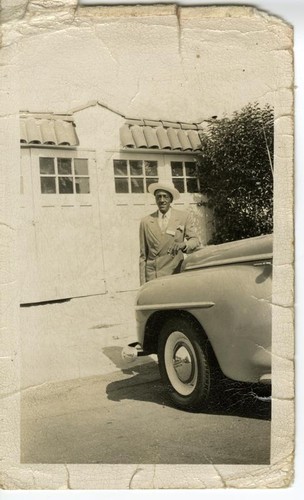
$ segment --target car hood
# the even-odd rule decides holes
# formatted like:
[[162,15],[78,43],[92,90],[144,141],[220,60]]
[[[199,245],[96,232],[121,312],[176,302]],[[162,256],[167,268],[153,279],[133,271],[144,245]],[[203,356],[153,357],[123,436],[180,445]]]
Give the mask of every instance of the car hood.
[[273,243],[273,235],[270,234],[257,237],[240,240],[217,245],[208,246],[187,256],[182,266],[182,271],[192,270],[197,268],[228,264],[238,262],[246,262],[254,260],[272,259]]

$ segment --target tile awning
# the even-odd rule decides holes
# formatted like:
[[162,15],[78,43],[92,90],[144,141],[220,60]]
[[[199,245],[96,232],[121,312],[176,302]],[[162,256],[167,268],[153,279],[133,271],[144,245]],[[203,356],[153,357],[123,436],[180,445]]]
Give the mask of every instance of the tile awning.
[[68,115],[38,114],[24,114],[26,113],[20,115],[20,143],[26,145],[44,145],[67,146],[75,146],[79,144],[79,141],[76,133],[74,121],[72,117]]
[[202,146],[199,134],[204,129],[200,125],[188,123],[181,123],[166,121],[128,119],[120,129],[120,138],[122,147],[126,149],[153,149],[177,151],[186,151],[193,152],[201,150]]

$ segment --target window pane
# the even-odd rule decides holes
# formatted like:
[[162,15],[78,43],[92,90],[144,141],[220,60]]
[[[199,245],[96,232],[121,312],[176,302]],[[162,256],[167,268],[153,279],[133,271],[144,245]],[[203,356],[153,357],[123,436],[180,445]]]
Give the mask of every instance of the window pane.
[[47,158],[41,157],[39,158],[40,170],[40,174],[48,174],[50,175],[55,174],[55,167],[54,158]]
[[58,178],[59,182],[59,193],[63,194],[68,193],[68,194],[73,193],[73,181],[72,177],[60,177]]
[[76,189],[76,193],[90,193],[90,187],[89,178],[87,177],[76,177],[75,180]]
[[196,168],[196,166],[194,162],[186,162],[185,165],[186,172],[186,176],[195,177],[196,177],[197,173]]
[[127,176],[127,161],[125,160],[114,160],[114,175],[118,175]]
[[115,192],[118,193],[127,193],[129,192],[128,183],[128,179],[119,178],[115,178]]
[[190,194],[191,193],[199,192],[198,186],[198,182],[197,179],[188,179],[186,180],[187,184],[187,190]]
[[74,159],[74,165],[75,175],[88,175],[88,160],[86,159]]
[[49,194],[56,193],[56,188],[55,177],[42,177],[40,178],[41,188],[41,193],[45,194]]
[[144,192],[144,188],[143,179],[141,178],[132,178],[131,181],[131,192],[134,193],[142,193]]
[[177,175],[178,177],[183,176],[183,166],[182,162],[171,162],[172,176],[176,177]]
[[143,175],[143,171],[142,162],[141,160],[132,160],[128,163],[130,163],[130,171],[131,175]]
[[72,162],[70,158],[59,158],[57,159],[58,165],[58,174],[61,175],[72,174]]
[[148,188],[150,184],[158,182],[159,179],[158,178],[154,178],[150,177],[152,178],[147,178],[146,181],[146,190],[148,193]]
[[173,178],[172,180],[175,187],[180,193],[184,193],[185,189],[184,191],[184,181],[183,179],[179,179]]
[[145,172],[146,176],[156,176],[158,175],[157,162],[158,161],[146,161],[144,162],[145,168]]

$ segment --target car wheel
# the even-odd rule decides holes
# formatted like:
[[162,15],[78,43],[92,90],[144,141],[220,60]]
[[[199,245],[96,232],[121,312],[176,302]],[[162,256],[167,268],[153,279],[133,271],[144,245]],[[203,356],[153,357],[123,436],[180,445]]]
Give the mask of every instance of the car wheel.
[[208,341],[198,327],[189,320],[184,318],[178,319],[172,318],[165,323],[160,333],[158,348],[158,356],[160,373],[163,381],[168,388],[170,397],[174,404],[180,408],[187,410],[196,410],[202,408],[206,402],[208,398],[210,390],[210,368],[207,353],[207,347]]

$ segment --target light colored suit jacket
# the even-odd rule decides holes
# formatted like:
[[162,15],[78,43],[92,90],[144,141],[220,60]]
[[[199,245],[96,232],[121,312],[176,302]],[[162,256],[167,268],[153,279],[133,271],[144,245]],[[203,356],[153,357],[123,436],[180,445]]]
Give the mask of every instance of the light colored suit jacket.
[[173,242],[182,242],[186,239],[187,245],[186,253],[190,253],[199,246],[200,242],[196,235],[193,220],[189,213],[171,208],[171,214],[166,231],[163,235],[158,223],[158,210],[150,215],[143,218],[140,224],[140,257],[139,261],[140,273],[140,285],[146,282],[161,276],[173,274],[178,269],[180,264],[184,257],[181,250],[175,257],[167,252]]

